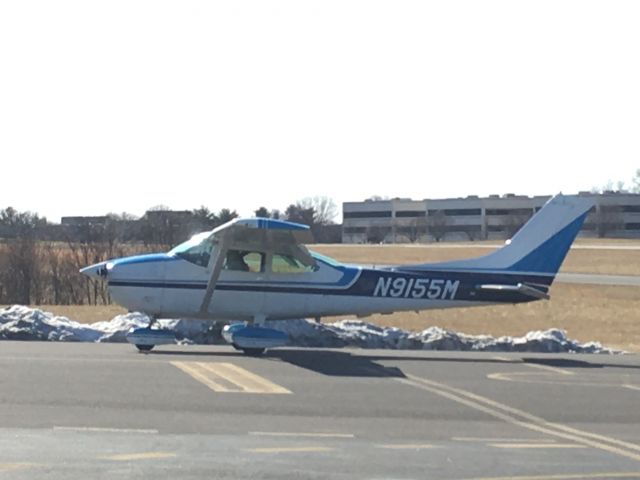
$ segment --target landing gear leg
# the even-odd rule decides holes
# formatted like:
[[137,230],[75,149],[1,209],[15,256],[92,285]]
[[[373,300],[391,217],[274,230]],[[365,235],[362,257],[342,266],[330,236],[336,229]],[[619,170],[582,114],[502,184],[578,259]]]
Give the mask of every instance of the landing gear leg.
[[[246,356],[252,356],[257,357],[264,354],[267,348],[243,348],[242,350]],[[264,327],[266,322],[266,315],[259,314],[254,316],[253,325],[257,327]]]
[[257,357],[262,355],[267,350],[264,348],[244,348],[243,351],[245,355]]
[[[143,353],[147,353],[151,351],[155,346],[156,345],[150,344],[135,344],[135,345],[139,352]],[[157,319],[157,317],[153,315],[153,316],[148,317],[150,318],[149,323],[147,327],[149,329],[151,329],[154,324],[156,323]]]

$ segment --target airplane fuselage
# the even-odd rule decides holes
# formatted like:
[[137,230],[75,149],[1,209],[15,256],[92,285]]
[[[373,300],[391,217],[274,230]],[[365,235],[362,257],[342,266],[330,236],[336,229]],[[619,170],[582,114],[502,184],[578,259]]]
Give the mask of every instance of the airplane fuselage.
[[499,282],[513,285],[525,281],[547,288],[553,278],[543,275],[529,275],[501,273],[474,273],[439,270],[427,271],[414,271],[395,268],[369,268],[328,263],[317,259],[317,269],[311,272],[289,273],[226,271],[222,272],[205,313],[201,309],[209,275],[209,270],[167,253],[126,258],[112,261],[107,278],[109,291],[115,301],[132,311],[141,311],[156,317],[179,318],[206,318],[214,320],[251,320],[260,316],[266,320],[278,320],[351,314],[363,316],[378,313],[480,305],[492,303],[515,303],[531,301],[531,297],[515,292],[506,294],[480,290],[477,286],[490,282]]

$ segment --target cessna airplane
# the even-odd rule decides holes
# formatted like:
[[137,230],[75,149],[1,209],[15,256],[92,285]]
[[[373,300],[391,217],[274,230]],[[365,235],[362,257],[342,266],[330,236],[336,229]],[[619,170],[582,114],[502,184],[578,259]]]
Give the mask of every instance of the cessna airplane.
[[280,320],[354,314],[360,316],[382,313],[505,303],[513,304],[549,298],[549,289],[593,202],[580,197],[557,195],[529,220],[517,234],[502,247],[486,256],[442,263],[373,268],[343,264],[307,249],[303,244],[312,242],[309,227],[291,222],[261,218],[235,219],[211,231],[198,234],[166,253],[136,256],[105,261],[82,269],[82,273],[90,277],[106,280],[112,298],[127,309],[149,314],[150,326],[130,332],[127,339],[141,351],[150,351],[154,345],[174,342],[173,332],[151,328],[156,318],[237,320],[223,329],[223,336],[228,343],[250,355],[262,354],[265,349],[285,345],[289,339],[285,333],[267,326],[274,320]]

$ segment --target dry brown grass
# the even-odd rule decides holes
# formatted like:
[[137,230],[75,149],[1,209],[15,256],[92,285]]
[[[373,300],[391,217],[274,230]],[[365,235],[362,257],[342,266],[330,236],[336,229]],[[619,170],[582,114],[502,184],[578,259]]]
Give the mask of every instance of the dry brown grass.
[[[49,312],[59,316],[63,316],[81,323],[92,323],[100,321],[110,320],[116,316],[127,312],[127,310],[117,305],[99,305],[95,306],[91,305],[33,305],[30,307],[40,309],[46,312]],[[7,307],[6,305],[0,307],[1,308]]]

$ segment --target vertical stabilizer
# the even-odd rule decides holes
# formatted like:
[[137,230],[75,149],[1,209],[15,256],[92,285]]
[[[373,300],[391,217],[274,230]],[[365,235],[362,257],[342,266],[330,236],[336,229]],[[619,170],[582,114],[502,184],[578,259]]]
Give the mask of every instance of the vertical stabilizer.
[[484,270],[517,272],[555,275],[559,269],[593,204],[593,200],[577,196],[566,196],[559,194],[548,201],[543,208],[532,217],[503,247],[488,255],[471,259],[435,264],[418,265],[412,268],[432,268],[458,270]]

